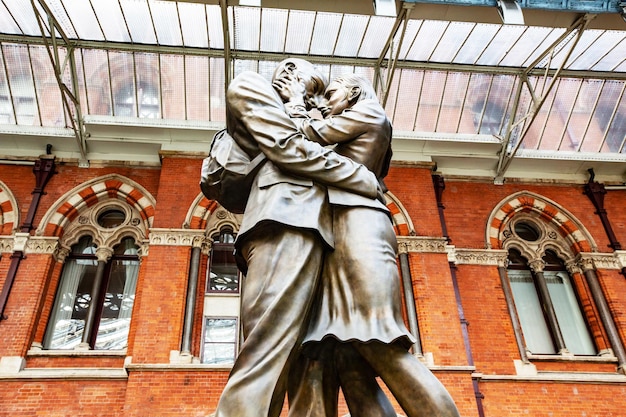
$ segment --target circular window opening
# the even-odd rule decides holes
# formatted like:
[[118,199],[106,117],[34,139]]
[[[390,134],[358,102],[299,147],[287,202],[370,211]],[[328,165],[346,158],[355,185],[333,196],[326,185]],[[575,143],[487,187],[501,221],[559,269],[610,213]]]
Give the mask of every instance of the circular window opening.
[[107,209],[103,211],[98,215],[97,222],[101,227],[106,228],[114,228],[120,226],[124,222],[126,218],[126,214],[122,210],[115,208],[111,209]]
[[540,237],[540,233],[536,226],[532,224],[525,222],[519,222],[515,224],[514,229],[515,233],[522,239],[528,241],[537,241]]

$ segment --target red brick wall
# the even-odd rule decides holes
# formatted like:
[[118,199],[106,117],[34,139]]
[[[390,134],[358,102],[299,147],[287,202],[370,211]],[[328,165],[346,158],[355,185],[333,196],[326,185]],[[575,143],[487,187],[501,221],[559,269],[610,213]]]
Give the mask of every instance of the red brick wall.
[[123,408],[126,391],[126,381],[122,380],[107,381],[89,380],[59,381],[53,380],[15,381],[0,381],[0,416],[28,416],[65,417],[69,416],[86,417],[120,417]]
[[[133,357],[128,380],[96,380],[0,379],[0,415],[93,416],[205,416],[213,412],[228,375],[227,371],[180,367],[166,370],[171,351],[180,349],[189,262],[191,249],[187,247],[153,245],[142,259],[127,354]],[[469,338],[477,373],[485,375],[507,376],[505,381],[482,380],[479,384],[487,417],[516,416],[617,416],[622,414],[625,384],[567,383],[516,380],[513,361],[520,357],[496,266],[458,265],[456,273],[463,310],[468,323]],[[446,253],[408,253],[424,352],[432,354],[436,367],[435,374],[451,393],[463,417],[478,417],[478,412],[465,350],[452,278]],[[456,248],[481,249],[485,247],[485,232],[489,215],[503,199],[518,191],[529,190],[555,202],[576,217],[592,236],[601,252],[610,252],[605,232],[588,198],[582,194],[582,185],[510,183],[496,186],[490,181],[464,181],[447,179],[443,196],[448,232]],[[85,181],[111,173],[127,177],[145,187],[157,200],[153,226],[159,228],[181,228],[189,208],[198,194],[199,159],[164,157],[161,168],[97,167],[86,169],[60,164],[41,201],[35,224],[62,195]],[[33,341],[42,340],[62,265],[52,262],[52,255],[29,255],[22,261],[6,312],[9,320],[0,322],[0,356],[25,356]],[[430,169],[426,167],[393,166],[387,181],[388,187],[406,209],[419,236],[441,237],[442,233]],[[27,368],[122,368],[124,356],[32,356],[27,356]],[[616,270],[598,270],[598,276],[622,339],[626,342],[626,279]],[[17,199],[22,221],[28,209],[34,184],[32,167],[0,166],[0,178]],[[538,371],[569,372],[590,372],[615,376],[615,363],[534,361]],[[618,238],[626,247],[626,192],[613,190],[606,195],[607,210]],[[202,256],[192,350],[197,355],[199,351],[206,257]],[[6,277],[10,254],[5,253],[0,260],[0,286]],[[342,401],[339,415],[349,412]]]

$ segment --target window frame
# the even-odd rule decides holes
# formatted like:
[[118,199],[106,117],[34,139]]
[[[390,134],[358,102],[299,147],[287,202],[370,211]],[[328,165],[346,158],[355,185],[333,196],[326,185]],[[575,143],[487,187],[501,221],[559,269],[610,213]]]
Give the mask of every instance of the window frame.
[[[232,367],[236,358],[237,358],[239,350],[240,330],[240,318],[237,316],[226,316],[208,315],[204,314],[203,316],[200,351],[200,363],[207,365],[211,365],[223,367]],[[231,362],[210,363],[204,362],[206,343],[205,339],[207,328],[208,320],[235,320],[235,339],[232,343],[233,344],[234,354]],[[229,343],[231,342],[215,342],[215,344],[222,343]]]

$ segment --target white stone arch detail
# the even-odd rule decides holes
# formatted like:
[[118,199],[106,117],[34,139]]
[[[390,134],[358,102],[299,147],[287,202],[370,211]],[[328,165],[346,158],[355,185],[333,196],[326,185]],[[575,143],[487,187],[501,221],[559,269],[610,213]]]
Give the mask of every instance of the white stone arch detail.
[[[6,210],[0,209],[0,233],[5,235],[12,234],[16,231],[19,226],[19,210],[16,199],[10,189],[4,182],[0,181],[0,207],[8,203],[10,210]],[[5,230],[5,225],[8,230]]]
[[106,201],[111,202],[120,201],[133,208],[146,234],[143,238],[147,236],[147,232],[152,225],[156,200],[146,189],[136,182],[126,177],[116,174],[110,174],[89,180],[73,188],[58,199],[48,210],[43,217],[35,234],[40,236],[45,235],[48,227],[53,226],[60,231],[53,235],[62,236],[69,224],[85,211],[94,206]]
[[511,194],[503,199],[494,207],[487,221],[485,232],[485,244],[488,249],[497,249],[504,248],[507,237],[506,232],[511,233],[511,226],[521,215],[528,215],[540,222],[550,225],[556,231],[572,252],[598,252],[597,246],[592,236],[579,220],[561,205],[539,194],[524,190]]

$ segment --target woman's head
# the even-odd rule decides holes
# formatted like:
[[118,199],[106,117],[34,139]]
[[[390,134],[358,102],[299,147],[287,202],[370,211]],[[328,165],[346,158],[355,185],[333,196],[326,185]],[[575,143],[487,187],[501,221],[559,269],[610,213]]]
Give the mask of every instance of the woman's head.
[[324,118],[341,113],[346,109],[351,107],[360,100],[371,99],[378,99],[370,81],[358,75],[351,74],[338,77],[331,82],[326,89],[323,102],[319,109]]

